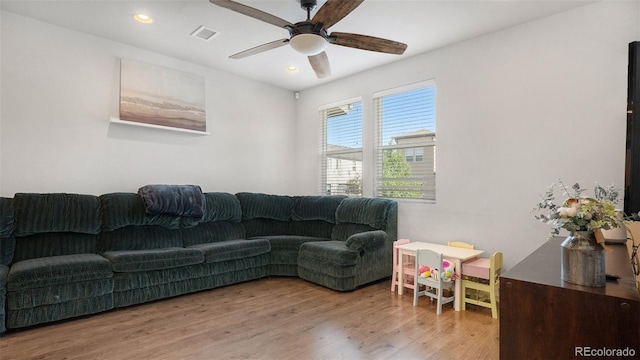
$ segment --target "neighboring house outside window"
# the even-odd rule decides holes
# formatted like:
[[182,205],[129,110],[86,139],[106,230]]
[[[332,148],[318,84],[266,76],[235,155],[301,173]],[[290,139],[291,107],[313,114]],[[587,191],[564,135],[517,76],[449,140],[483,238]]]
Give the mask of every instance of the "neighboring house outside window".
[[375,184],[375,195],[379,197],[404,198],[427,200],[435,201],[436,187],[436,161],[435,81],[426,81],[415,84],[374,94],[374,128],[376,132],[374,139],[376,149],[375,164],[376,179]]

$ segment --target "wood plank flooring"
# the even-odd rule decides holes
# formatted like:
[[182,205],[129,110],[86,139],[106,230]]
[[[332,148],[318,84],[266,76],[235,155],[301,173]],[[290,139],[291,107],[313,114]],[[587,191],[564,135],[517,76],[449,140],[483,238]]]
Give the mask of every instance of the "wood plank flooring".
[[417,307],[412,307],[412,293],[408,292],[401,296],[391,292],[388,280],[346,293],[336,292],[297,278],[268,278],[111,311],[87,317],[10,332],[0,338],[0,360],[25,359],[169,359],[439,359],[499,359],[499,321],[491,318],[490,310],[469,306],[467,311],[455,312],[450,304],[445,305],[441,315],[437,317],[435,304],[422,296]]

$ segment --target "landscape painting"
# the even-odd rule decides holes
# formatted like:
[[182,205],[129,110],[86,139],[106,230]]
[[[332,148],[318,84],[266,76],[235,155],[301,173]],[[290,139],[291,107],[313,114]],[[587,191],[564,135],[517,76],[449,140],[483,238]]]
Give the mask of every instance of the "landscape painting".
[[201,76],[126,59],[121,59],[120,109],[120,120],[149,124],[159,126],[197,131],[206,132],[205,91],[205,79]]

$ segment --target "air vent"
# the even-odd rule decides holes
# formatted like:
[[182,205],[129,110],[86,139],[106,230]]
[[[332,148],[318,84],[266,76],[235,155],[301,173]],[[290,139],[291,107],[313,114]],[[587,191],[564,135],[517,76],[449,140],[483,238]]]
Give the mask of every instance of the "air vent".
[[197,38],[207,41],[218,35],[218,32],[203,26],[200,26],[199,28],[194,31],[191,35]]

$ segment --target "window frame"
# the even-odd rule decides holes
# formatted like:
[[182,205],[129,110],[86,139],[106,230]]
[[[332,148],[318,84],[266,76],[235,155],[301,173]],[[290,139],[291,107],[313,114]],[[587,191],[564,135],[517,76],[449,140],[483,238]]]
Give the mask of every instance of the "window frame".
[[[364,133],[363,128],[365,120],[362,109],[364,105],[361,97],[357,97],[320,106],[319,109],[320,126],[319,135],[319,179],[318,190],[319,194],[328,195],[346,195],[352,197],[363,197],[363,169],[365,165],[363,157],[364,153],[363,141]],[[328,141],[327,137],[328,121],[332,116],[328,116],[327,111],[338,107],[358,103],[360,103],[361,108],[360,117],[360,147],[347,149],[331,150],[327,150]],[[344,184],[347,191],[334,190],[332,187],[333,183],[329,183],[327,179],[328,166],[330,166],[331,159],[336,162],[334,166],[339,168],[341,163],[359,175],[359,191],[352,193],[349,189],[349,184]],[[339,156],[360,158],[360,170],[352,170],[357,167],[358,160],[341,158]]]
[[[437,110],[436,101],[437,91],[435,79],[430,79],[373,93],[372,99],[373,105],[373,112],[372,119],[374,131],[373,143],[374,153],[373,159],[374,187],[373,192],[375,197],[388,197],[398,200],[406,200],[436,203],[436,114]],[[386,96],[395,95],[422,89],[433,87],[433,135],[425,135],[426,140],[411,143],[397,144],[384,144],[382,139],[383,133],[383,122],[382,99]],[[423,189],[421,197],[388,196],[389,192],[397,191],[404,192],[413,192],[414,187],[409,186],[405,188],[401,186],[395,190],[391,187],[384,186],[384,182],[389,180],[383,177],[385,151],[402,151],[402,157],[409,166],[417,166],[421,164],[431,164],[427,149],[431,147],[433,156],[431,168],[433,174],[424,174],[419,178],[424,178],[424,183],[420,185]],[[406,149],[414,148],[411,162],[406,160]],[[417,155],[416,148],[423,148],[420,161],[416,160]],[[405,179],[408,183],[413,180]]]

